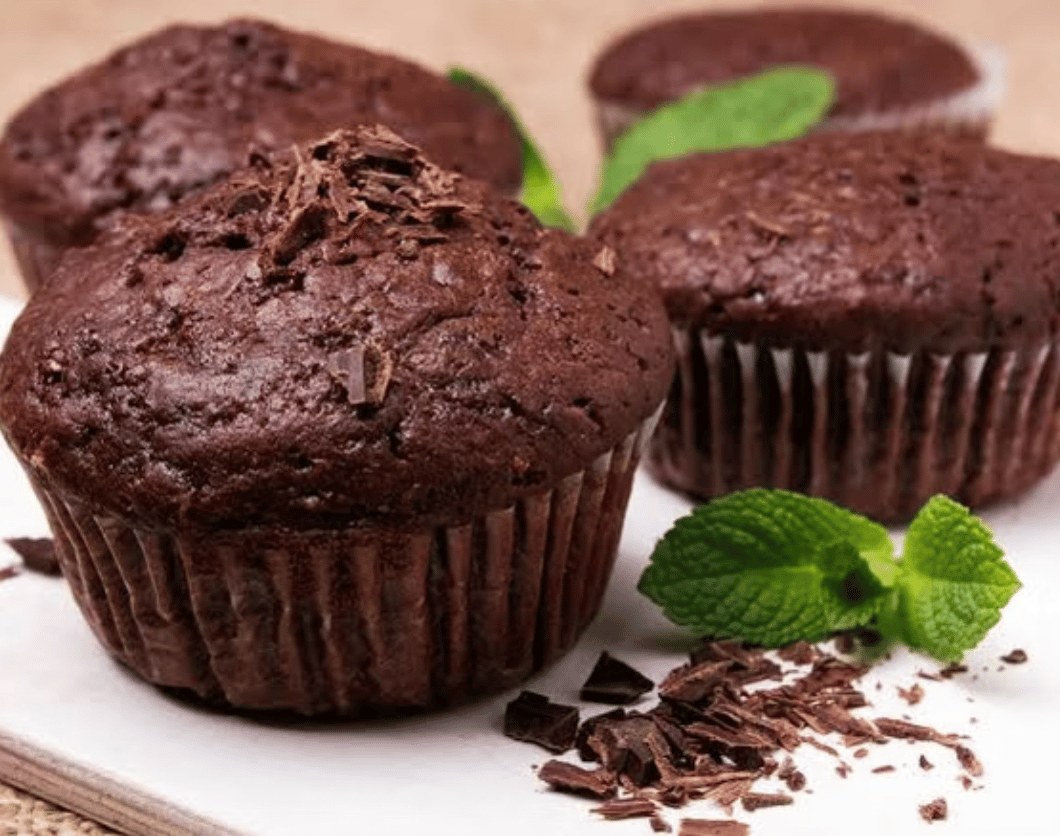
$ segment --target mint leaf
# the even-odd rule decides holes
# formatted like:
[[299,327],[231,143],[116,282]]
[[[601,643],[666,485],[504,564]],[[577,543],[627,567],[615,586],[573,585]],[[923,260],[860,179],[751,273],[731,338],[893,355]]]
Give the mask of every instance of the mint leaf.
[[1000,618],[1000,612],[1021,585],[985,525],[963,506],[939,494],[928,501],[909,526],[891,608],[880,620],[885,630],[910,645],[942,660],[955,661],[966,651],[976,646]]
[[591,213],[599,212],[611,204],[620,193],[639,178],[651,162],[678,157],[694,152],[761,146],[795,138],[803,134],[824,116],[833,101],[835,86],[830,76],[818,70],[794,67],[773,70],[719,87],[694,92],[651,113],[619,137],[604,164],[599,189],[591,205]]
[[519,200],[530,209],[544,225],[564,229],[571,232],[575,231],[575,224],[563,208],[559,185],[536,145],[510,105],[490,82],[468,70],[460,67],[451,67],[446,76],[450,82],[487,96],[507,115],[520,139],[523,159],[523,179]]
[[820,640],[832,632],[868,622],[885,599],[887,590],[872,571],[870,561],[886,566],[890,561],[891,544],[885,529],[826,501],[785,491],[754,489],[719,498],[679,520],[658,544],[637,588],[661,607],[672,621],[707,635],[729,637],[775,646],[801,639]]

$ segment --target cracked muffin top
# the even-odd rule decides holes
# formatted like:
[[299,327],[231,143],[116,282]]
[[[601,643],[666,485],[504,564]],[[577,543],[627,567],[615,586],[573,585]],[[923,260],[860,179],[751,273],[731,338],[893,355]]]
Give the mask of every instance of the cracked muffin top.
[[658,408],[673,372],[669,328],[654,290],[632,278],[608,249],[556,230],[543,229],[525,208],[430,162],[414,147],[379,126],[339,132],[275,158],[261,157],[226,181],[166,213],[127,217],[91,246],[71,252],[17,321],[0,358],[0,422],[9,441],[46,485],[141,524],[244,528],[268,524],[301,529],[356,525],[455,524],[580,471],[639,427]]
[[701,154],[656,164],[591,224],[590,235],[616,251],[630,272],[661,291],[674,323],[774,345],[852,351],[886,348],[903,354],[922,349],[946,353],[1032,345],[1056,334],[1060,323],[1060,161],[1006,152],[939,132],[820,134],[763,149]]
[[254,20],[236,19],[214,26],[173,25],[140,39],[42,93],[11,119],[0,143],[0,208],[18,223],[60,245],[84,245],[121,213],[159,211],[246,164],[248,149],[271,153],[352,125],[383,123],[422,148],[440,165],[486,181],[512,195],[521,183],[521,147],[507,116],[489,102],[412,62]]

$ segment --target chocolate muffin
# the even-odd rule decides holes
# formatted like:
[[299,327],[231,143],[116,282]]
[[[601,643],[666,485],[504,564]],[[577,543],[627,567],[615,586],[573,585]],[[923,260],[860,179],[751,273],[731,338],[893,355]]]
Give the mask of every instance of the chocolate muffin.
[[902,125],[945,124],[975,134],[985,134],[1002,89],[997,57],[982,49],[976,55],[947,38],[915,23],[870,11],[812,6],[690,13],[654,21],[619,37],[607,46],[591,68],[589,87],[596,106],[599,129],[607,147],[631,124],[649,112],[692,91],[783,66],[804,64],[828,71],[836,80],[836,99],[823,128],[888,128]]
[[568,649],[597,610],[613,561],[634,469],[673,372],[666,315],[655,295],[583,239],[543,228],[524,207],[436,165],[384,128],[338,132],[271,163],[265,160],[168,212],[127,217],[91,246],[71,251],[17,320],[0,359],[0,424],[47,510],[64,573],[85,616],[107,650],[146,679],[234,707],[351,714],[442,705],[512,685]]
[[53,270],[65,248],[87,244],[122,213],[161,211],[205,186],[218,181],[247,162],[248,153],[270,153],[354,124],[382,123],[419,146],[442,166],[489,182],[505,193],[514,194],[521,183],[521,144],[506,116],[488,101],[409,61],[253,20],[234,20],[215,26],[176,25],[148,35],[42,93],[13,117],[0,140],[0,206],[26,285],[31,291]]
[[933,493],[946,493],[973,507],[1016,494],[1043,477],[1060,455],[1060,349],[1056,343],[1060,314],[1060,161],[1013,154],[941,133],[821,134],[765,149],[694,155],[655,165],[592,224],[590,233],[617,252],[628,270],[663,291],[678,349],[678,373],[651,449],[651,463],[661,480],[702,498],[756,485],[780,487],[823,496],[884,521],[904,521]]

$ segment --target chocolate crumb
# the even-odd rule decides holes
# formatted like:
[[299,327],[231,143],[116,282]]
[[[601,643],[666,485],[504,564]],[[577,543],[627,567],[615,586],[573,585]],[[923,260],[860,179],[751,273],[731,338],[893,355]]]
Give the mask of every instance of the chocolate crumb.
[[919,807],[920,816],[927,822],[943,820],[947,819],[947,804],[944,798],[941,797]]
[[955,746],[955,753],[959,762],[966,772],[975,777],[980,777],[984,771],[981,763],[970,749],[962,745]]
[[836,768],[836,772],[840,777],[845,778],[852,772],[850,766],[845,763],[840,763]]
[[938,671],[938,675],[944,679],[949,679],[958,674],[964,673],[968,671],[967,665],[952,663]]
[[750,829],[748,825],[734,820],[714,820],[691,818],[685,818],[680,820],[678,832],[678,836],[748,836]]
[[918,762],[920,768],[926,771],[933,769],[934,765],[928,760],[926,756],[920,755]]
[[1022,664],[1028,661],[1028,655],[1023,649],[1017,648],[1012,650],[1007,654],[1001,657],[1001,660],[1009,664]]
[[654,682],[627,664],[603,651],[582,688],[579,695],[582,700],[611,704],[624,705],[634,701],[654,687]]
[[616,254],[610,247],[604,246],[595,256],[592,263],[600,272],[607,276],[612,276],[616,268]]
[[749,812],[764,808],[788,805],[792,804],[794,800],[792,796],[782,793],[756,793],[752,792],[747,794],[741,799],[741,803],[745,810]]
[[504,721],[504,734],[513,739],[537,744],[554,753],[566,752],[574,744],[578,728],[579,713],[576,707],[553,703],[545,696],[528,691],[524,691],[506,706]]
[[872,769],[871,772],[877,774],[881,774],[893,772],[895,771],[895,767],[892,765],[882,765]]
[[614,776],[602,769],[590,770],[559,760],[550,760],[538,770],[538,777],[556,790],[599,798],[607,798],[615,794],[616,786]]
[[858,749],[853,752],[853,757],[859,759],[866,757],[869,753],[867,749],[863,747]]
[[23,564],[30,571],[51,576],[61,576],[61,568],[55,552],[54,543],[51,538],[9,538],[4,541],[22,558]]
[[592,808],[591,812],[595,813],[608,820],[618,820],[639,817],[645,817],[655,815],[658,809],[655,803],[648,799],[632,797],[628,798],[610,800],[599,806]]
[[659,815],[655,814],[649,819],[649,823],[653,832],[658,833],[664,832],[668,833],[672,831],[671,825]]
[[944,677],[921,670],[917,670],[917,676],[921,678],[926,680],[938,682],[943,680]]
[[918,683],[914,683],[910,688],[902,688],[900,685],[897,689],[899,696],[907,702],[911,706],[920,703],[924,695],[924,690]]
[[19,573],[18,567],[14,565],[0,568],[0,582],[16,577]]

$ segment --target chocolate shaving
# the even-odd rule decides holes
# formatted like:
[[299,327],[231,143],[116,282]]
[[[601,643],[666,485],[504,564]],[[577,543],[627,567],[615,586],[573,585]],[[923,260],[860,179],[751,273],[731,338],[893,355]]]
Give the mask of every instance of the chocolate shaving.
[[912,706],[918,704],[922,699],[924,694],[924,690],[918,683],[914,683],[911,687],[907,689],[900,686],[897,689],[899,696]]
[[0,582],[16,577],[19,573],[18,567],[14,566],[8,566],[6,567],[0,568]]
[[764,808],[788,805],[792,804],[794,800],[792,796],[782,793],[749,793],[741,799],[741,803],[745,810],[749,812]]
[[941,797],[919,807],[919,811],[921,818],[928,822],[943,820],[947,818],[948,811],[945,799]]
[[656,814],[651,816],[649,823],[653,832],[658,833],[668,833],[672,831],[671,825],[660,816]]
[[920,768],[926,771],[933,769],[934,765],[927,759],[927,757],[921,754],[918,761]]
[[557,760],[549,760],[538,771],[538,777],[553,788],[560,791],[600,798],[607,798],[614,795],[617,789],[614,776],[602,769],[588,770],[573,764]]
[[626,798],[607,801],[602,805],[592,808],[591,812],[595,813],[608,820],[617,820],[640,817],[644,817],[654,815],[658,809],[657,805],[649,799],[641,798]]
[[52,576],[61,576],[61,568],[55,551],[54,542],[51,538],[10,538],[5,541],[21,558],[26,569],[41,574]]
[[516,740],[534,743],[552,752],[561,753],[568,750],[573,745],[577,732],[579,715],[576,707],[552,703],[547,697],[524,690],[518,697],[507,705],[504,718],[504,734]]
[[623,705],[633,702],[654,687],[654,683],[638,671],[604,651],[600,656],[588,678],[582,687],[579,696],[583,700],[610,704]]
[[895,771],[895,767],[892,765],[882,765],[872,769],[871,772],[877,774],[881,774],[893,772]]
[[713,820],[693,818],[684,818],[679,822],[678,836],[748,836],[750,829],[748,825],[734,820]]
[[1017,648],[999,658],[1003,661],[1009,664],[1022,664],[1028,662],[1028,655],[1023,649]]

